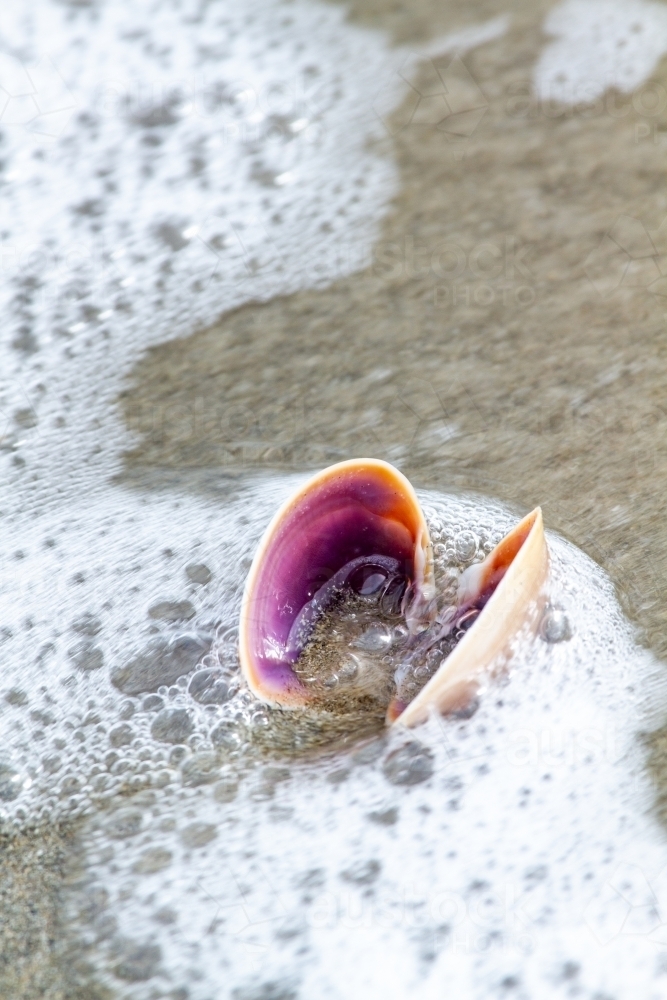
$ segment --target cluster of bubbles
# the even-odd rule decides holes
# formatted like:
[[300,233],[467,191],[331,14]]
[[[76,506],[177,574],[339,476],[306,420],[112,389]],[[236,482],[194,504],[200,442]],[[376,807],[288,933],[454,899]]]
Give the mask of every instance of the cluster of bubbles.
[[[3,648],[12,652],[9,666],[37,635],[33,658],[49,640],[53,645],[31,686],[20,683],[20,672],[3,688],[0,719],[6,739],[0,772],[0,809],[7,822],[21,826],[81,816],[87,871],[68,903],[69,924],[101,978],[132,1000],[188,989],[193,1000],[207,1000],[222,975],[241,985],[252,979],[247,955],[256,947],[300,971],[307,995],[326,995],[327,960],[337,965],[351,947],[346,907],[374,906],[379,894],[394,901],[388,913],[366,928],[367,953],[356,961],[368,995],[376,992],[380,955],[401,954],[406,967],[394,974],[403,985],[427,975],[426,952],[406,923],[399,902],[406,878],[419,887],[424,934],[443,935],[433,891],[455,892],[461,912],[476,912],[471,884],[482,879],[499,895],[517,867],[536,870],[553,862],[571,841],[606,878],[607,850],[636,829],[617,761],[637,758],[629,717],[641,718],[638,678],[647,674],[643,652],[636,650],[605,578],[584,556],[555,536],[549,536],[552,567],[547,608],[538,638],[518,645],[512,672],[482,694],[473,716],[438,720],[413,732],[337,728],[331,713],[282,711],[259,704],[242,682],[239,669],[237,621],[244,578],[264,527],[279,504],[301,482],[295,477],[264,479],[215,504],[210,523],[190,504],[178,523],[181,569],[158,550],[133,577],[144,589],[110,611],[87,583],[76,584],[84,600],[57,635],[36,620],[23,647],[17,625]],[[520,516],[490,501],[420,493],[434,545],[439,601],[452,601],[462,571],[484,558]],[[350,678],[338,676],[338,691],[353,686],[365,660],[399,649],[406,630],[400,619],[383,620],[371,606],[347,656],[359,660]],[[553,726],[618,735],[618,744],[562,760],[553,752],[543,761],[541,741]],[[551,962],[534,925],[536,993]],[[535,761],[513,742],[527,729],[537,728]],[[165,521],[179,512],[157,506],[153,514],[162,545]],[[287,981],[277,959],[266,974],[273,983]],[[567,940],[556,945],[563,962],[575,960]],[[574,815],[570,795],[583,795],[586,808]],[[478,824],[487,813],[493,817],[493,835]],[[300,949],[310,949],[317,962],[304,965]],[[443,844],[442,860],[433,858],[432,843]],[[606,835],[595,826],[604,811]],[[577,892],[590,892],[583,875]],[[144,508],[144,528],[153,515]]]
[[[660,853],[649,830],[642,833],[632,816],[643,816],[644,793],[637,783],[637,750],[628,716],[641,715],[640,700],[631,695],[632,681],[650,675],[650,660],[634,648],[606,579],[584,556],[558,538],[549,536],[552,565],[548,608],[539,638],[517,647],[514,672],[484,693],[474,717],[432,721],[418,730],[348,734],[348,740],[324,747],[331,719],[308,731],[306,714],[262,707],[239,681],[235,628],[225,621],[190,670],[152,691],[114,701],[103,742],[119,780],[136,781],[135,791],[100,799],[86,821],[89,878],[72,900],[94,966],[131,1000],[186,990],[194,1000],[207,1000],[221,976],[253,995],[330,995],[333,971],[354,951],[357,980],[345,986],[350,997],[376,993],[388,954],[402,956],[391,974],[405,996],[411,983],[422,983],[427,997],[438,995],[438,978],[453,975],[452,948],[467,976],[459,995],[502,997],[504,980],[530,981],[530,994],[560,997],[555,968],[586,967],[596,983],[605,982],[595,949],[578,947],[590,931],[582,915],[632,837],[644,836],[643,857],[656,860]],[[421,494],[437,552],[438,574],[456,576],[487,553],[517,520],[515,514],[487,501]],[[566,756],[539,743],[535,760],[514,752],[517,735],[568,725],[584,733],[618,727],[618,747]],[[532,905],[544,887],[550,907],[516,923],[494,901],[505,899],[509,887]],[[382,622],[366,625],[353,652],[361,657],[386,650],[389,628]],[[259,490],[247,498],[263,514],[253,523],[245,552],[251,552],[273,505]],[[646,953],[634,957],[619,939],[625,963],[647,962]],[[358,934],[365,944],[357,955],[354,943]],[[627,781],[618,765],[629,760]],[[261,969],[249,956],[263,954]],[[561,925],[576,927],[574,939]]]
[[[149,788],[160,789],[178,779],[188,786],[210,781],[223,758],[236,755],[244,747],[241,732],[262,724],[266,717],[248,695],[239,696],[240,684],[235,629],[225,629],[208,652],[202,653],[212,642],[196,634],[179,634],[153,643],[133,664],[173,667],[174,651],[180,654],[181,668],[189,658],[192,669],[133,697],[124,697],[118,691],[86,698],[78,707],[71,706],[63,719],[46,685],[30,695],[17,687],[5,692],[5,704],[13,716],[12,730],[25,752],[0,765],[0,810],[16,824],[80,817],[106,805],[120,795],[130,795]],[[87,685],[75,677],[72,694]],[[122,680],[130,687],[126,670]]]
[[[330,743],[341,735],[328,718],[315,712],[287,712],[259,703],[242,681],[239,670],[237,617],[243,581],[272,492],[256,486],[254,496],[264,495],[256,517],[226,557],[236,561],[227,567],[224,597],[218,579],[204,563],[187,563],[186,576],[194,602],[160,600],[156,594],[149,604],[142,648],[133,655],[110,656],[107,621],[92,612],[80,612],[73,620],[65,654],[67,667],[58,684],[44,682],[28,690],[16,685],[5,689],[0,711],[14,751],[0,760],[0,815],[6,823],[16,825],[89,815],[97,809],[106,809],[118,796],[175,786],[189,788],[213,783],[223,768],[268,753],[301,753],[305,748]],[[461,501],[448,513],[426,493],[421,496],[434,547],[438,600],[445,608],[455,597],[459,576],[468,566],[484,558],[516,519],[500,510],[482,524],[475,504]],[[372,601],[362,616],[355,613],[354,634],[347,646],[345,659],[324,680],[331,693],[356,683],[369,660],[400,660],[408,632],[401,616],[381,616]],[[541,633],[548,642],[558,642],[572,633],[565,613],[555,606],[545,617]],[[439,646],[412,664],[415,682],[422,685],[439,666],[444,652]],[[56,653],[42,648],[38,655],[49,661]],[[275,496],[292,486],[281,485]]]

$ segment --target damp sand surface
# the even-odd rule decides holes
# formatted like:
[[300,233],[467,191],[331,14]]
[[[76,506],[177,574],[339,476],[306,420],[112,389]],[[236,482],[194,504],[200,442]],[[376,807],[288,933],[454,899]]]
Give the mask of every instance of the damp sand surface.
[[[0,996],[14,1000],[111,1000],[111,993],[95,982],[94,972],[86,961],[86,949],[82,941],[73,941],[68,925],[72,915],[69,911],[74,890],[85,888],[87,878],[81,866],[76,824],[37,828],[14,835],[3,835],[0,840]],[[97,909],[94,895],[86,899],[86,919],[94,925]]]

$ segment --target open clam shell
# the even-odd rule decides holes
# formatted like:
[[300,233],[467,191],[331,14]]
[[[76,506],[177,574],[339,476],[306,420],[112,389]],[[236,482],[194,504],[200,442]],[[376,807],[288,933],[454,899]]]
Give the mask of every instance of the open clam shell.
[[505,536],[482,563],[472,565],[462,575],[459,582],[457,620],[461,621],[474,611],[479,611],[472,625],[422,690],[405,706],[396,698],[388,708],[387,723],[395,722],[410,727],[425,721],[432,709],[444,714],[464,707],[469,702],[482,678],[507,655],[512,641],[525,623],[538,613],[538,599],[548,572],[548,556],[541,510],[539,506]]
[[[358,459],[331,466],[310,479],[280,508],[268,527],[253,560],[242,600],[239,649],[242,671],[251,690],[265,702],[288,707],[307,706],[316,696],[294,669],[317,624],[340,594],[350,593],[392,604],[392,612],[404,614],[410,635],[406,658],[395,674],[396,693],[387,710],[387,723],[414,726],[425,720],[432,710],[445,713],[465,708],[485,676],[505,658],[516,635],[538,609],[538,599],[548,572],[548,556],[540,507],[532,512],[504,537],[483,562],[470,566],[460,577],[456,606],[446,609],[444,619],[438,618],[431,544],[427,524],[412,486],[398,470],[380,460]],[[401,672],[410,667],[411,657],[436,653],[442,640],[446,648],[439,668],[421,690],[401,679]]]
[[242,600],[239,647],[242,671],[251,690],[264,701],[289,707],[305,706],[312,696],[293,669],[318,617],[337,588],[350,586],[360,594],[371,593],[377,587],[394,588],[398,600],[409,587],[411,609],[428,604],[434,595],[432,550],[427,525],[411,483],[396,469],[380,460],[360,459],[339,463],[314,476],[280,508],[268,527],[252,563]]

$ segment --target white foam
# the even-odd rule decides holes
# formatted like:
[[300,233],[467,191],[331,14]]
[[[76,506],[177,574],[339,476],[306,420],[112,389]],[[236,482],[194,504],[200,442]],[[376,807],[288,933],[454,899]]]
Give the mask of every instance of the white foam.
[[[122,963],[139,948],[157,948],[150,983],[123,984],[129,998],[143,1000],[155,989],[188,988],[190,1000],[207,1000],[224,981],[232,995],[360,998],[372,995],[437,997],[456,986],[456,997],[563,996],[577,983],[582,995],[655,996],[657,942],[667,926],[666,852],[662,834],[649,815],[652,795],[636,733],[653,727],[665,715],[659,664],[636,646],[603,572],[573,546],[550,534],[552,565],[550,596],[569,617],[573,638],[559,644],[525,641],[518,650],[508,683],[489,687],[475,716],[467,721],[434,721],[411,735],[433,754],[433,777],[412,786],[395,785],[386,778],[387,754],[404,743],[407,736],[397,731],[370,764],[348,752],[314,760],[289,760],[287,774],[274,777],[259,765],[240,772],[240,788],[234,802],[219,802],[209,786],[187,788],[175,776],[160,800],[139,800],[142,829],[109,845],[109,829],[116,816],[93,821],[88,844],[97,879],[93,892],[109,900],[99,924],[112,913],[119,925],[93,947],[96,967],[127,975]],[[421,494],[438,545],[451,546],[460,532],[472,530],[487,545],[514,520],[498,503]],[[258,490],[226,510],[230,535],[241,510],[264,508],[265,522],[278,498]],[[150,851],[161,850],[164,867],[157,873],[140,874]],[[293,487],[294,480],[274,482],[279,494]],[[202,824],[199,847],[192,844],[194,823]]]
[[[537,94],[542,99],[571,105],[593,101],[611,87],[628,94],[641,86],[653,72],[662,56],[667,53],[667,10],[663,4],[644,0],[565,0],[550,11],[544,23],[544,33],[555,38],[544,49],[534,69],[534,82]],[[655,113],[655,95],[648,94],[640,110],[651,115]]]
[[[26,407],[25,395],[39,422],[39,431],[27,436],[21,451],[31,473],[59,481],[64,463],[88,479],[111,472],[126,441],[115,415],[115,396],[138,353],[154,342],[185,334],[250,298],[262,299],[326,282],[361,265],[351,254],[370,245],[385,206],[397,187],[394,164],[367,149],[368,140],[384,133],[372,111],[373,95],[383,84],[389,58],[383,35],[346,25],[341,8],[297,3],[285,9],[280,3],[139,5],[105,3],[79,8],[43,0],[22,11],[15,4],[1,27],[5,59],[0,66],[0,85],[13,94],[2,111],[4,173],[0,305],[7,320],[1,363],[5,414]],[[65,108],[50,137],[41,135],[41,109],[54,103]],[[8,347],[20,340],[37,342],[41,350],[29,357]],[[36,93],[26,108],[19,93],[32,85]],[[328,40],[320,49],[310,41],[319,36]],[[51,425],[59,416],[66,422],[60,431]]]
[[503,36],[508,30],[511,18],[507,15],[500,15],[480,25],[473,25],[454,32],[444,37],[438,37],[424,44],[415,56],[422,59],[426,57],[434,58],[449,53],[458,53],[462,54],[474,48]]

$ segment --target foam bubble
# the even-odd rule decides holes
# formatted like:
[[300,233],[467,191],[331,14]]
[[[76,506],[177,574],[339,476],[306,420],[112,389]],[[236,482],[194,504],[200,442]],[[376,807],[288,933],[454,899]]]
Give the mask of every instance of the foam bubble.
[[[570,104],[593,101],[611,87],[628,94],[639,87],[651,74],[667,50],[667,12],[664,5],[647,0],[565,0],[550,11],[544,23],[545,33],[556,38],[544,48],[534,71],[535,88],[540,99]],[[652,104],[647,110],[651,114],[656,113]]]

